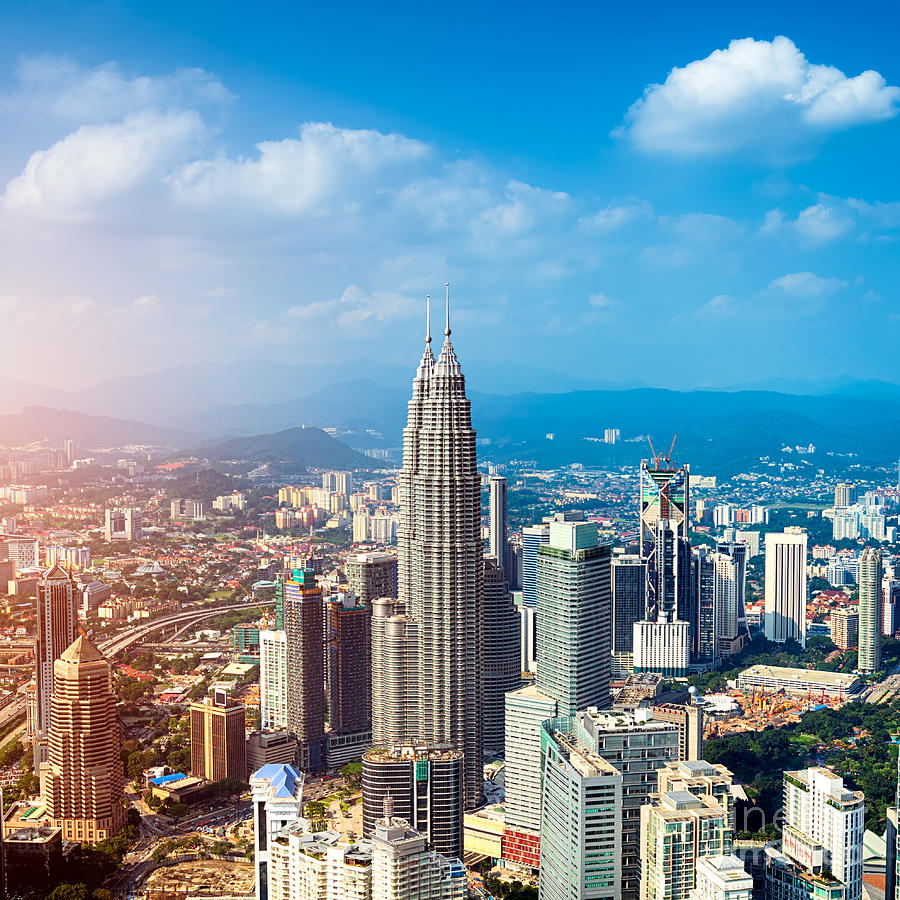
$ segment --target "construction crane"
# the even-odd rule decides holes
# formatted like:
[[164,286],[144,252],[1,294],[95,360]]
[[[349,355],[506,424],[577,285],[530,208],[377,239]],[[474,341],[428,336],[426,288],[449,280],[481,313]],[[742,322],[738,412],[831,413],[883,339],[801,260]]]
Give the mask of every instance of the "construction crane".
[[675,433],[668,454],[657,453],[652,443],[650,436],[647,437],[653,459],[654,468],[658,470],[670,470],[672,467],[672,460],[675,443],[677,439],[677,433]]

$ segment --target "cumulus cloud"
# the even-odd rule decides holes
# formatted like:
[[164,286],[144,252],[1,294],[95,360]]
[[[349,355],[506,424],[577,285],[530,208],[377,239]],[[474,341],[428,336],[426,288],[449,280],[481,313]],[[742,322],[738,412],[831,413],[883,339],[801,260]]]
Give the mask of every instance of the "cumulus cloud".
[[711,156],[743,151],[761,152],[771,159],[785,160],[805,151],[827,133],[895,117],[900,103],[900,88],[888,85],[880,74],[869,70],[851,78],[832,66],[811,63],[789,38],[780,36],[770,41],[748,38],[732,41],[726,50],[716,50],[707,57],[673,69],[663,84],[652,84],[628,110],[624,124],[613,133],[626,138],[639,150],[688,156]]
[[725,294],[721,294],[713,297],[706,303],[701,306],[696,312],[699,317],[712,319],[716,320],[730,318],[736,315],[740,310],[742,305],[742,301],[735,297]]
[[612,232],[638,221],[652,218],[653,214],[652,207],[647,201],[637,200],[625,203],[611,204],[580,218],[578,223],[581,228],[602,233]]
[[68,57],[51,54],[21,57],[15,71],[15,82],[11,90],[0,96],[0,112],[28,113],[37,109],[63,120],[85,123],[120,118],[143,109],[193,108],[226,103],[234,98],[217,77],[200,68],[180,68],[173,72],[156,75],[126,75],[114,61],[90,68],[80,65]]
[[199,145],[206,134],[206,127],[197,113],[192,111],[164,113],[144,111],[130,116],[120,123],[83,126],[48,148],[32,153],[22,173],[9,181],[2,196],[2,203],[7,209],[34,213],[71,217],[88,216],[110,198],[122,201],[129,191],[149,180],[158,181],[174,162]]
[[837,290],[846,286],[847,282],[840,279],[821,277],[812,272],[806,272],[790,273],[775,279],[770,283],[769,288],[779,290],[786,294],[801,297],[817,297]]

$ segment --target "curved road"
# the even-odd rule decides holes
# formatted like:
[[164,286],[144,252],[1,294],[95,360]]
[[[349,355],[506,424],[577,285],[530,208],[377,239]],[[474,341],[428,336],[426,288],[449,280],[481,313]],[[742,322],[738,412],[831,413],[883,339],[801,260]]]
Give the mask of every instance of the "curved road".
[[216,607],[212,609],[207,608],[195,609],[149,620],[144,624],[129,629],[124,633],[98,643],[98,649],[108,658],[116,655],[160,628],[181,623],[186,623],[175,634],[180,634],[196,623],[232,610],[258,608],[260,604],[256,601],[247,600]]

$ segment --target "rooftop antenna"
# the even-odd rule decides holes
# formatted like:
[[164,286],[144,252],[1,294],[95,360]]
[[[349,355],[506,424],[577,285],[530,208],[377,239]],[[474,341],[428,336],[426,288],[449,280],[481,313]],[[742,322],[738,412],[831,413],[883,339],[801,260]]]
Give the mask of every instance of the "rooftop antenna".
[[426,294],[426,299],[426,344],[430,344],[432,339],[430,329],[430,294]]
[[449,282],[445,283],[446,291],[446,317],[445,336],[449,337],[451,333],[450,324],[450,311]]

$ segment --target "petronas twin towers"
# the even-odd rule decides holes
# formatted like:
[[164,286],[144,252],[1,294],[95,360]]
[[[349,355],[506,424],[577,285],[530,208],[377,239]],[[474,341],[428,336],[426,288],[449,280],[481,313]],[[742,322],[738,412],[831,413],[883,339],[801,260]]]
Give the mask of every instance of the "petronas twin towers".
[[431,348],[430,315],[426,335],[426,347],[414,380],[404,435],[403,465],[399,477],[401,519],[398,534],[398,602],[377,601],[373,619],[373,737],[376,743],[450,746],[464,753],[466,807],[478,804],[482,787],[482,648],[483,544],[481,533],[480,477],[476,468],[476,439],[461,369],[450,340],[448,293],[445,341],[436,362]]

